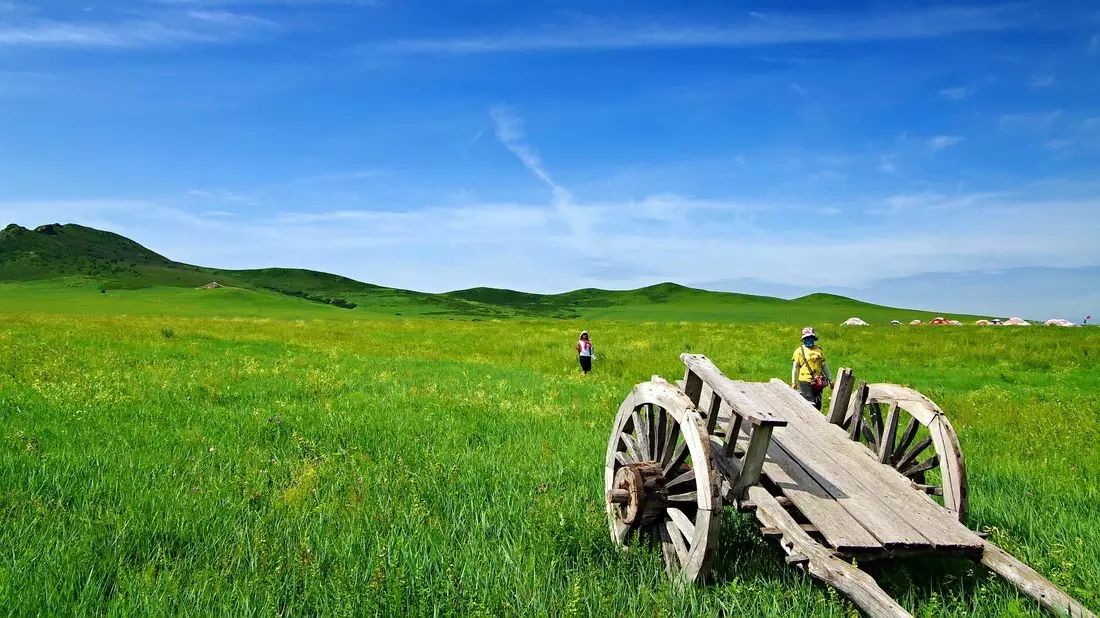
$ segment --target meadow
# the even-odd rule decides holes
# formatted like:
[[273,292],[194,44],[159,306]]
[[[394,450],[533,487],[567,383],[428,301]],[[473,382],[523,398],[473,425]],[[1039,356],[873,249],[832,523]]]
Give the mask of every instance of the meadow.
[[[552,320],[463,321],[434,318],[300,319],[85,315],[15,312],[6,304],[0,334],[0,614],[480,615],[851,615],[854,609],[835,593],[785,563],[773,542],[761,539],[752,516],[726,511],[714,584],[681,590],[667,582],[655,552],[619,552],[608,539],[602,496],[603,453],[616,408],[632,385],[653,375],[680,376],[679,352],[705,352],[730,376],[760,380],[786,375],[799,330],[793,325]],[[832,367],[851,366],[862,379],[903,383],[930,395],[948,413],[960,435],[971,482],[971,524],[1095,610],[1100,610],[1100,329],[822,327],[818,329]],[[936,559],[867,566],[886,589],[917,615],[1035,615],[1038,606],[971,562]],[[582,326],[592,331],[599,359],[588,378],[578,373],[571,345]]]

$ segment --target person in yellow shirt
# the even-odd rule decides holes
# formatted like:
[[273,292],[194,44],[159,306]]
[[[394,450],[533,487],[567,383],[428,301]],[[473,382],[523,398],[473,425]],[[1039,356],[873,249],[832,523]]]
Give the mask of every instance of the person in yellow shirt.
[[816,345],[817,341],[816,333],[812,327],[807,327],[802,330],[802,343],[794,352],[792,358],[791,387],[799,391],[800,395],[815,406],[819,411],[822,407],[822,393],[825,387],[831,385],[831,375],[828,368],[823,350]]

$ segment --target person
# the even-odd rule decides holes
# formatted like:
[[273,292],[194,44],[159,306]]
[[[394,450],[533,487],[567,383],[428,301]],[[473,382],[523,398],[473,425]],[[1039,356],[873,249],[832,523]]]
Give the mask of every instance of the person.
[[800,346],[796,348],[792,356],[791,387],[799,391],[800,395],[815,406],[819,411],[822,407],[822,398],[821,394],[825,387],[831,385],[831,376],[825,358],[823,350],[816,345],[817,339],[816,333],[812,327],[807,327],[802,330],[802,341]]
[[576,345],[576,350],[578,354],[578,358],[582,373],[586,375],[591,371],[592,365],[592,360],[594,359],[593,348],[588,331],[582,331],[579,340]]

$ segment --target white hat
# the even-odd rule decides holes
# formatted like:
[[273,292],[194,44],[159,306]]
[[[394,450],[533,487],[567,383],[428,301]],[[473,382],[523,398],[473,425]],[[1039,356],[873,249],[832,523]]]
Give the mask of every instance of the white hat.
[[812,327],[806,327],[802,329],[801,338],[812,337],[817,337],[815,331]]

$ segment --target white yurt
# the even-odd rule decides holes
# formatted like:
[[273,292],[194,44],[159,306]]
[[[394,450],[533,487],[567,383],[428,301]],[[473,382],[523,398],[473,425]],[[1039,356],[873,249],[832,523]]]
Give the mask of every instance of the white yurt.
[[891,320],[890,323],[890,325],[894,326],[898,326],[902,324],[899,320]]
[[1001,324],[1008,326],[1030,326],[1030,323],[1018,317],[1013,317],[1006,320]]
[[992,324],[989,320],[981,319],[980,319],[975,322],[976,325],[981,326],[989,326]]
[[948,325],[955,326],[962,326],[962,322],[958,320],[948,320]]
[[857,317],[851,317],[841,325],[848,326],[868,326],[868,323]]
[[1073,327],[1075,324],[1068,320],[1060,318],[1056,319],[1052,319],[1048,320],[1043,324],[1046,326]]
[[918,319],[914,319],[908,324],[913,325],[921,325],[922,323],[922,321]]

